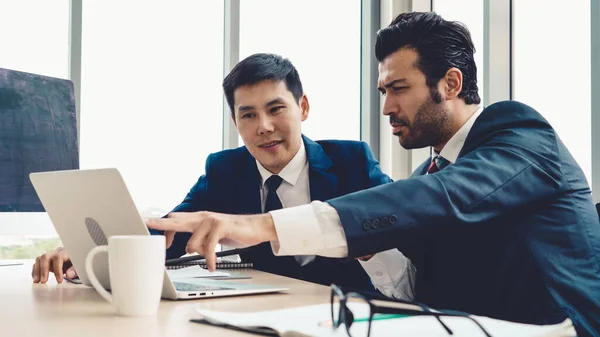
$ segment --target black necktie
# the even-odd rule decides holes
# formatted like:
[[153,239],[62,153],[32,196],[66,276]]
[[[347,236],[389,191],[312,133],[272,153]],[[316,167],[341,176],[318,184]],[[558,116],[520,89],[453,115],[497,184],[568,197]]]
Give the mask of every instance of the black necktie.
[[[265,184],[268,190],[265,205],[265,209],[264,214],[270,211],[282,209],[282,204],[276,192],[280,186],[284,179],[277,175],[273,175],[266,180]],[[271,246],[269,242],[259,245],[259,249],[262,249],[263,253],[263,257],[268,256],[275,258],[272,254]],[[312,259],[307,259],[303,256],[298,256],[293,258],[302,266],[303,266],[312,261]],[[259,270],[262,265],[260,259],[254,259],[256,265]],[[282,259],[289,259],[292,257],[276,257],[281,264],[284,260]],[[275,271],[264,270],[269,272],[273,272]]]
[[[277,270],[270,269],[272,268],[274,256],[271,249],[271,245],[269,242],[265,242],[256,246],[252,249],[241,254],[240,255],[242,262],[253,262],[256,269],[273,273]],[[267,187],[267,195],[264,213],[274,210],[282,209],[282,204],[276,192],[276,191],[281,184],[283,179],[277,175],[273,175],[266,180],[265,184]]]
[[279,175],[273,175],[267,179],[265,183],[268,189],[267,196],[265,204],[265,209],[264,213],[275,210],[282,209],[282,204],[276,192],[283,180]]

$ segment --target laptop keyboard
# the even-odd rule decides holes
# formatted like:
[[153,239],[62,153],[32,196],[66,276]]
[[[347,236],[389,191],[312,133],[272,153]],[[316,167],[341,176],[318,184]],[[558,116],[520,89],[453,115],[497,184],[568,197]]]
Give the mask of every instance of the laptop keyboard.
[[236,290],[233,288],[215,286],[203,285],[188,283],[177,282],[173,282],[176,289],[176,290],[181,291],[201,291],[222,290]]

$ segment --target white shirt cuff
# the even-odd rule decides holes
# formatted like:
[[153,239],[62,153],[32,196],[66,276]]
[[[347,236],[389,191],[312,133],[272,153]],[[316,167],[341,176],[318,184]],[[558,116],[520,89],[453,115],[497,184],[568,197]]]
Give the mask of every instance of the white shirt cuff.
[[370,277],[375,287],[386,296],[397,299],[411,301],[415,298],[414,286],[416,274],[416,270],[408,258],[405,257],[401,252],[396,249],[392,249],[375,254],[372,258],[367,261],[359,261],[361,265]]
[[344,231],[340,220],[336,210],[328,204],[320,201],[313,201],[311,204],[288,208],[269,212],[273,219],[278,239],[276,242],[271,242],[274,255],[317,255],[329,257],[347,257],[347,245]]

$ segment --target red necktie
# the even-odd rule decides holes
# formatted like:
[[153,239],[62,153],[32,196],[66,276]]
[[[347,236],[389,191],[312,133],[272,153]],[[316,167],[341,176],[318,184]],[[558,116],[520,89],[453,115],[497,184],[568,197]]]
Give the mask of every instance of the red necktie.
[[439,170],[435,162],[435,160],[432,160],[430,165],[427,171],[427,174],[432,174],[439,171]]
[[440,156],[436,156],[436,157],[432,159],[431,163],[427,171],[428,174],[432,174],[437,172],[446,167],[450,162],[444,158]]

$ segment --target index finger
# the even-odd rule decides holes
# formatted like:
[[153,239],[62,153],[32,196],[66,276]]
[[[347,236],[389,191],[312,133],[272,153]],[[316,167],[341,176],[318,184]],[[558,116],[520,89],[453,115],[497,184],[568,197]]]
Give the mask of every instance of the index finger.
[[207,238],[208,239],[205,244],[204,247],[205,258],[209,271],[214,272],[216,268],[216,261],[217,257],[215,252],[216,246],[217,245],[219,240],[217,236],[213,234],[213,235]]
[[58,283],[62,283],[63,279],[63,261],[62,257],[58,256],[55,256],[52,260],[52,266],[53,272]]
[[160,218],[156,219],[150,219],[146,221],[146,226],[153,229],[159,230],[181,232],[193,232],[193,228],[189,221],[183,221],[177,218]]
[[32,276],[34,284],[39,282],[39,269],[40,259],[41,258],[37,257],[32,269]]
[[40,259],[40,267],[39,271],[40,281],[43,285],[44,284],[48,281],[48,278],[50,270],[50,259],[45,255],[43,255]]

